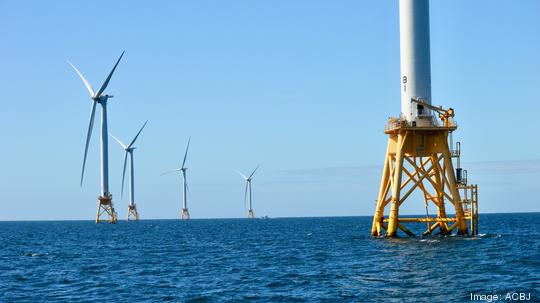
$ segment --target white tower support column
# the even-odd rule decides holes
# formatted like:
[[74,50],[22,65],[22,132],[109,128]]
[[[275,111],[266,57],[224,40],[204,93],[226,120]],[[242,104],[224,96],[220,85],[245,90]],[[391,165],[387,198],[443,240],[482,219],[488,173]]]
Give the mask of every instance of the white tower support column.
[[105,96],[104,100],[101,100],[100,103],[102,107],[101,128],[101,189],[101,196],[105,197],[109,196],[109,187],[108,172],[109,174],[108,165],[108,137],[107,114],[107,101]]
[[253,219],[254,217],[254,213],[252,207],[252,193],[251,178],[248,182],[249,192],[249,205],[248,214],[248,218]]
[[190,219],[190,216],[189,211],[187,207],[187,179],[186,172],[187,168],[182,168],[181,171],[182,171],[183,179],[183,204],[181,218],[184,219]]
[[431,88],[430,55],[429,4],[428,0],[399,0],[400,26],[400,48],[401,70],[401,115],[409,122],[417,121],[417,116],[430,115],[430,111],[417,104],[411,102],[411,98],[421,99],[426,103],[431,104]]
[[183,208],[186,209],[187,207],[187,185],[186,174],[185,170],[182,171],[183,175]]
[[249,181],[249,210],[252,210],[252,192],[251,181]]
[[135,188],[134,181],[134,166],[133,155],[133,151],[132,149],[129,153],[130,159],[130,206],[132,206],[135,204],[134,200],[134,186]]

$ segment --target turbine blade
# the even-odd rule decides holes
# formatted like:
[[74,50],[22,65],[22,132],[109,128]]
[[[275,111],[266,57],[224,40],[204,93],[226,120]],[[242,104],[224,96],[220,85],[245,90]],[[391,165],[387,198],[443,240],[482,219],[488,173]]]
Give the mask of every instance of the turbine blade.
[[190,143],[190,137],[189,137],[187,146],[185,154],[182,165],[181,167],[184,168],[187,157],[189,147]]
[[253,171],[249,177],[250,180],[251,178],[257,170],[259,167],[260,166],[257,166],[254,171]]
[[82,169],[80,184],[81,188],[82,187],[86,161],[89,144],[92,132],[94,121],[95,111],[97,103],[98,102],[92,101],[92,106],[89,124],[86,141]]
[[91,97],[95,96],[93,95],[95,94],[93,89],[90,84],[85,78],[82,74],[72,63],[68,61],[68,63],[75,71],[84,83],[86,87],[89,92]]
[[237,170],[236,171],[237,173],[245,179],[247,179],[247,178],[244,174]]
[[113,135],[109,133],[110,136],[115,140],[125,149],[129,148],[123,144],[118,138]]
[[107,78],[99,89],[94,96],[95,97],[100,97],[101,95],[107,87],[112,76],[119,63],[123,56],[125,52],[124,50],[114,66]]
[[128,146],[129,149],[135,142],[139,135],[142,131],[146,125],[148,121],[148,119],[143,125],[137,134]]
[[175,169],[173,170],[167,171],[160,174],[161,176],[164,175],[169,174],[171,173],[180,171],[182,169]]
[[128,152],[126,149],[125,153],[123,169],[122,180],[121,199],[123,199],[123,195],[124,183],[126,170],[127,162]]

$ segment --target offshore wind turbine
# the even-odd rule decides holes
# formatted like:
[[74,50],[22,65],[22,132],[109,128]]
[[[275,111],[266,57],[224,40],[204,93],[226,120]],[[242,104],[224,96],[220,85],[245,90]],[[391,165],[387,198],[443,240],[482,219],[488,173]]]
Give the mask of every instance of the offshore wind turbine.
[[248,204],[246,203],[249,197],[248,212],[248,216],[249,220],[254,218],[254,213],[252,207],[252,180],[253,176],[259,167],[260,166],[257,166],[250,175],[251,176],[247,177],[245,175],[238,171],[239,174],[244,178],[246,182],[244,200],[244,205]]
[[182,190],[183,197],[183,202],[182,206],[181,219],[190,219],[190,216],[187,205],[187,193],[189,190],[187,183],[186,173],[187,169],[185,166],[186,161],[190,143],[190,139],[189,137],[185,153],[181,167],[173,170],[162,173],[161,175],[164,175],[170,173],[177,172],[181,172],[183,179],[182,177],[183,185],[182,183],[183,191]]
[[134,199],[134,168],[133,151],[137,148],[133,146],[133,145],[142,131],[146,125],[148,121],[148,119],[140,129],[136,135],[130,143],[126,145],[117,138],[111,134],[110,135],[113,139],[117,141],[124,150],[125,151],[123,168],[121,197],[123,198],[123,193],[127,162],[129,157],[129,168],[130,174],[129,187],[129,199],[128,210],[126,218],[128,222],[132,216],[135,221],[139,221],[139,216],[136,205]]
[[109,191],[108,160],[108,137],[107,114],[107,103],[108,99],[113,97],[113,95],[103,94],[108,85],[111,78],[124,54],[125,50],[119,58],[110,73],[97,92],[94,91],[92,87],[79,70],[70,62],[68,62],[82,80],[90,94],[92,104],[89,125],[87,133],[86,142],[81,175],[80,184],[82,187],[88,149],[93,127],[96,108],[99,103],[101,106],[101,131],[100,135],[101,149],[101,190],[100,195],[98,198],[98,206],[96,218],[96,223],[99,223],[101,215],[107,214],[109,223],[117,223],[117,216],[112,201],[112,195]]

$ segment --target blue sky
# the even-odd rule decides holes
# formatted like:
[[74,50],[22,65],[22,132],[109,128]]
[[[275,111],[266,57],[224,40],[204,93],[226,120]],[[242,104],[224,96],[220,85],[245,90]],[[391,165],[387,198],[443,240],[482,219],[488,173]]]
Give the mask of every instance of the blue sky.
[[[150,120],[138,141],[135,153],[137,204],[143,218],[178,218],[180,203],[180,176],[158,174],[179,166],[188,136],[193,138],[187,163],[191,190],[190,207],[193,218],[244,217],[242,180],[233,170],[248,171],[261,164],[253,183],[255,215],[284,216],[372,215],[387,137],[381,132],[388,116],[400,114],[398,1],[140,1],[131,3],[104,1],[4,1],[0,3],[2,110],[0,129],[3,147],[0,151],[0,220],[45,219],[93,219],[99,187],[99,146],[96,126],[90,148],[84,187],[78,187],[87,124],[91,103],[85,88],[66,61],[72,61],[96,88],[100,85],[123,49],[127,51],[106,92],[116,95],[109,104],[110,132],[128,142],[145,120]],[[540,177],[540,142],[537,128],[540,94],[540,1],[453,1],[431,1],[432,102],[454,107],[460,127],[454,138],[462,141],[465,165],[469,165],[469,179],[480,184],[481,212],[540,211],[538,181]],[[124,216],[128,199],[120,200],[122,149],[110,140],[111,189],[120,215]],[[422,212],[423,203],[413,204],[402,210],[406,213]]]

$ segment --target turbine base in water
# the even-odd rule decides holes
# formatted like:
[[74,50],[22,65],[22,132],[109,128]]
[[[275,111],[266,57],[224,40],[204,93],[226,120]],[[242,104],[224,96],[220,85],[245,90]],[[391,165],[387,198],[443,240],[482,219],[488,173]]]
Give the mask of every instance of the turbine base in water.
[[[416,236],[403,224],[409,222],[426,223],[427,229],[422,235],[439,234],[448,235],[456,228],[459,235],[465,235],[469,234],[473,235],[478,233],[478,198],[476,185],[468,185],[464,182],[460,182],[456,177],[452,161],[454,154],[449,148],[448,135],[458,127],[454,125],[417,127],[404,120],[393,119],[385,131],[389,137],[379,193],[371,231],[372,236],[398,237],[398,229],[410,236]],[[415,218],[407,217],[399,217],[399,208],[416,190],[423,195],[424,204],[426,208],[426,217]],[[455,211],[455,217],[446,215],[445,202],[449,202]],[[434,205],[437,213],[430,216],[428,210],[428,205]],[[384,216],[386,206],[390,208],[388,216]],[[462,198],[461,190],[465,193]]]
[[132,220],[137,221],[139,220],[139,216],[136,205],[134,204],[132,205],[128,205],[128,210],[126,220],[128,221]]
[[[112,195],[107,195],[109,196],[99,196],[98,199],[98,206],[96,218],[96,223],[107,221],[108,223],[115,224],[117,223],[117,213],[115,212],[112,200]],[[108,218],[104,219],[101,218],[105,216]]]
[[252,209],[249,209],[248,212],[248,219],[253,219],[254,217],[254,213]]
[[189,220],[190,219],[190,215],[188,210],[187,208],[183,208],[182,211],[181,215],[181,219],[185,220]]

